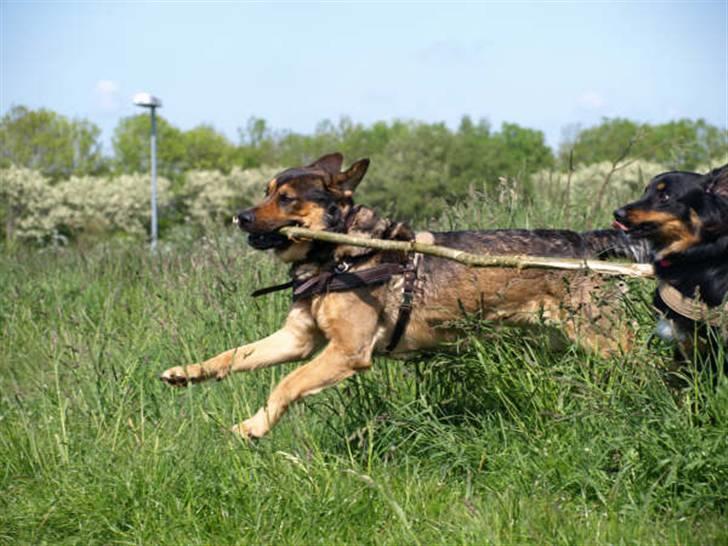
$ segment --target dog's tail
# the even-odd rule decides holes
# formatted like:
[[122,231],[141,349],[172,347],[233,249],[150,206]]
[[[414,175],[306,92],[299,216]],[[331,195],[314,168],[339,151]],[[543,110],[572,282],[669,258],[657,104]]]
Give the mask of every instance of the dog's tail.
[[594,256],[600,259],[611,258],[626,258],[637,263],[648,263],[652,261],[653,255],[653,251],[648,241],[644,239],[632,239],[622,231],[613,229],[602,229],[581,232],[587,252],[590,256]]

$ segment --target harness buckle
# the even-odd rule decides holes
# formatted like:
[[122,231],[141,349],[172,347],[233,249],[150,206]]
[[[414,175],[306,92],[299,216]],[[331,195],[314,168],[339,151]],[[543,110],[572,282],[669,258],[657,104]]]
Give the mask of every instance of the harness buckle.
[[413,296],[413,292],[408,290],[403,292],[403,298],[401,303],[400,308],[408,310],[412,310]]
[[337,264],[334,269],[336,274],[340,274],[348,272],[351,267],[351,263],[345,261]]

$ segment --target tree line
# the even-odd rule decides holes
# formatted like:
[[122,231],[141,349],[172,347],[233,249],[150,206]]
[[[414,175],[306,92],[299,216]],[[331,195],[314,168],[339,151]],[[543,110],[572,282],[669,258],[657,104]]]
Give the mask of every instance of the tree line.
[[[373,163],[362,193],[367,201],[408,218],[438,214],[448,202],[462,198],[470,188],[495,189],[503,177],[528,178],[531,174],[548,169],[563,171],[585,165],[631,158],[656,162],[668,169],[693,170],[725,160],[728,132],[703,120],[683,119],[660,124],[641,123],[623,118],[605,119],[594,127],[578,128],[555,151],[548,146],[541,131],[507,122],[495,129],[487,120],[475,120],[465,115],[455,129],[441,123],[396,120],[365,125],[343,117],[338,122],[322,121],[310,135],[274,129],[262,118],[251,118],[239,129],[236,143],[210,125],[202,124],[185,132],[160,115],[158,119],[158,172],[175,186],[183,183],[185,174],[192,171],[218,171],[227,175],[233,170],[304,164],[329,151],[340,150],[347,158],[370,157]],[[13,106],[0,120],[0,168],[22,167],[39,172],[53,183],[74,176],[101,176],[107,178],[125,174],[146,173],[149,169],[149,115],[141,114],[121,119],[113,132],[111,155],[102,154],[101,130],[89,120],[72,119],[50,110]]]

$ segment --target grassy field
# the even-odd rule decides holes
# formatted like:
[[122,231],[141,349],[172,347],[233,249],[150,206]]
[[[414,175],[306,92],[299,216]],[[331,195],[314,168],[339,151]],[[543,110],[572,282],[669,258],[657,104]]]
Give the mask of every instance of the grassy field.
[[[0,260],[0,543],[129,544],[728,544],[728,387],[724,378],[716,390],[702,378],[680,393],[665,386],[661,371],[669,361],[669,348],[651,339],[650,282],[633,282],[624,317],[639,321],[639,345],[632,354],[606,361],[573,349],[557,354],[545,352],[540,337],[507,330],[483,338],[487,325],[471,324],[472,338],[467,350],[406,363],[377,359],[373,371],[295,406],[270,436],[248,445],[226,430],[255,411],[290,365],[175,391],[157,381],[157,373],[170,366],[199,360],[274,331],[287,309],[287,294],[254,300],[247,296],[253,288],[284,280],[285,270],[260,254],[248,251],[241,235],[232,232],[189,243],[166,244],[155,259],[137,244],[114,243],[79,249],[8,252]],[[563,214],[508,201],[497,209],[473,208],[457,211],[443,222],[452,225],[562,225]]]

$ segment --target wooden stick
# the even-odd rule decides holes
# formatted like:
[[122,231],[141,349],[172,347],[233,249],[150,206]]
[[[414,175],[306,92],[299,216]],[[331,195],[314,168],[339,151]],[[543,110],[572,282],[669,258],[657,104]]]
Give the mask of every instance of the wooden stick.
[[292,239],[308,239],[377,249],[419,253],[449,259],[469,266],[480,267],[510,267],[522,269],[531,268],[570,270],[585,270],[607,275],[649,278],[654,278],[654,271],[651,264],[642,264],[624,263],[585,259],[542,257],[522,255],[499,255],[495,256],[475,254],[447,247],[413,241],[409,242],[356,237],[339,233],[313,230],[299,227],[287,227],[279,229],[281,233]]

